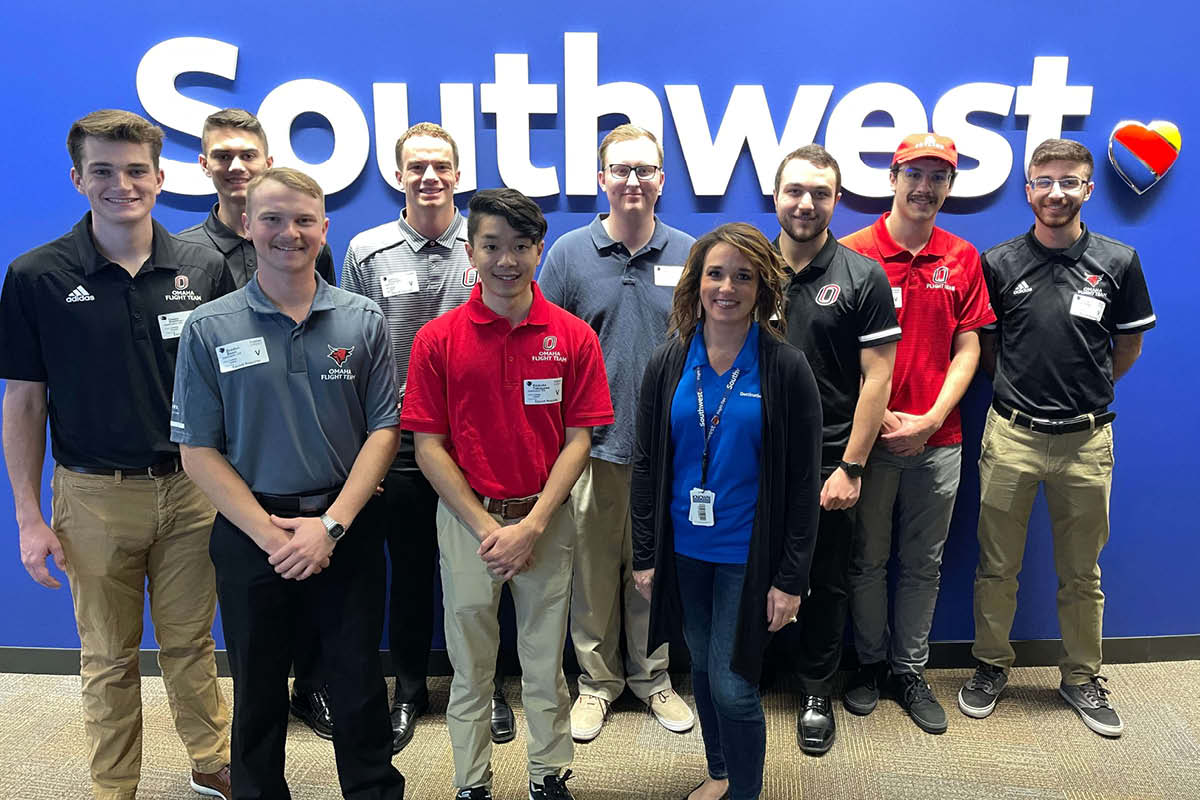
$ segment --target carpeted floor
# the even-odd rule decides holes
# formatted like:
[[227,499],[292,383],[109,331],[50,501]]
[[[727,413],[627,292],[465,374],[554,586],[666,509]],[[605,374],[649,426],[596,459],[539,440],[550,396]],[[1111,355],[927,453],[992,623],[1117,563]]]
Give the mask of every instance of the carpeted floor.
[[[954,698],[967,670],[931,670],[930,679],[950,718],[950,730],[940,738],[920,732],[894,702],[884,701],[871,717],[857,718],[836,707],[840,734],[832,751],[818,760],[801,755],[795,744],[795,687],[784,679],[764,699],[768,720],[768,752],[763,799],[770,800],[1049,800],[1197,800],[1200,796],[1200,661],[1107,666],[1106,670],[1127,730],[1120,740],[1106,740],[1088,731],[1057,695],[1058,672],[1050,668],[1019,669],[991,719],[971,720],[958,713]],[[65,800],[90,797],[77,677],[0,675],[0,797],[4,800]],[[570,787],[578,800],[672,800],[682,797],[705,776],[700,731],[677,736],[660,727],[637,700],[627,697],[617,703],[605,729],[594,742],[577,746]],[[148,677],[144,681],[145,739],[140,798],[196,798],[187,785],[187,760],[174,733],[161,679]],[[432,712],[421,719],[414,741],[394,761],[408,779],[408,800],[447,800],[453,796],[451,751],[443,715],[450,681],[433,680]],[[332,746],[293,720],[288,747],[288,780],[295,800],[338,798]],[[495,748],[496,800],[525,798],[525,742],[518,681],[508,681],[507,692],[517,712],[520,732],[516,741]],[[690,699],[687,682],[680,677],[676,685]]]

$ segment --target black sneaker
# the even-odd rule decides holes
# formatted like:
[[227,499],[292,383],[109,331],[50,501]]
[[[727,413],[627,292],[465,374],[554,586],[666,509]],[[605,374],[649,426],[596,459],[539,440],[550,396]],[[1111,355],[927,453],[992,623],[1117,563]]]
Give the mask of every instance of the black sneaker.
[[459,789],[455,796],[455,800],[492,800],[492,795],[489,788],[484,786],[478,786],[476,787]]
[[560,776],[549,775],[544,777],[541,785],[534,783],[532,778],[529,782],[529,800],[575,800],[565,784],[572,776],[572,771],[568,769]]
[[980,662],[973,676],[967,680],[958,693],[958,705],[962,713],[972,718],[981,719],[985,718],[993,712],[999,696],[1008,682],[1008,676],[1002,668]]
[[868,715],[876,708],[880,695],[880,685],[886,681],[889,667],[885,661],[861,665],[848,683],[843,695],[843,705],[850,712],[860,716]]
[[1101,735],[1114,738],[1121,736],[1123,729],[1123,724],[1119,716],[1108,700],[1109,690],[1100,685],[1100,681],[1108,681],[1104,676],[1095,676],[1089,682],[1079,685],[1060,684],[1059,693],[1079,714],[1085,725],[1093,731]]
[[937,701],[929,685],[920,673],[904,673],[893,676],[894,690],[897,701],[908,713],[916,725],[929,734],[943,734],[947,729],[947,720],[944,710]]

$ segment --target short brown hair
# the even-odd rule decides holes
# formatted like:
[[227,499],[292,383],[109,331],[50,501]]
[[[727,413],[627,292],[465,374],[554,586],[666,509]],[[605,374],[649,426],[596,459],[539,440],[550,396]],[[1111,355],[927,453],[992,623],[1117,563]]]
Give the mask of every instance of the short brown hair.
[[397,168],[403,170],[402,154],[403,146],[408,139],[417,136],[426,136],[443,140],[450,144],[452,152],[453,167],[457,172],[459,165],[459,152],[455,141],[448,131],[441,126],[430,122],[420,122],[410,127],[398,139],[395,146],[395,156]]
[[685,339],[689,338],[702,316],[699,294],[704,264],[709,251],[718,243],[728,244],[740,252],[752,265],[758,278],[754,317],[770,335],[782,339],[786,326],[783,304],[784,265],[781,257],[764,235],[752,225],[740,222],[725,224],[699,238],[691,248],[675,290],[667,338],[677,335]]
[[128,111],[113,109],[103,109],[91,113],[74,122],[71,127],[67,139],[67,147],[76,171],[82,171],[85,138],[92,137],[110,141],[149,145],[154,168],[158,170],[164,135],[162,129],[137,114]]
[[793,160],[804,160],[821,169],[832,168],[835,175],[835,194],[840,193],[841,189],[841,174],[839,165],[835,158],[822,146],[814,143],[800,147],[784,157],[780,163],[775,176],[774,187],[774,194],[777,196],[781,187],[782,176],[786,166]]
[[1079,142],[1058,138],[1042,141],[1034,150],[1030,159],[1029,168],[1042,165],[1052,161],[1064,161],[1085,164],[1087,168],[1087,181],[1091,179],[1094,169],[1094,160],[1090,150]]
[[282,167],[268,168],[256,176],[248,183],[246,193],[247,210],[250,206],[253,194],[262,183],[268,180],[272,180],[289,188],[317,199],[321,202],[322,212],[324,212],[324,193],[317,181],[305,173],[292,168]]
[[664,154],[661,144],[655,135],[648,130],[633,124],[627,123],[615,128],[605,136],[600,145],[598,152],[599,163],[602,169],[606,166],[606,153],[609,146],[614,143],[624,141],[630,141],[642,138],[646,138],[653,142],[657,149],[659,160],[659,167],[663,167]]
[[208,136],[211,131],[218,129],[237,129],[244,130],[256,136],[261,142],[264,157],[268,151],[268,140],[264,129],[258,118],[249,111],[238,108],[226,108],[209,115],[205,120],[202,130],[202,148],[207,156],[208,146]]

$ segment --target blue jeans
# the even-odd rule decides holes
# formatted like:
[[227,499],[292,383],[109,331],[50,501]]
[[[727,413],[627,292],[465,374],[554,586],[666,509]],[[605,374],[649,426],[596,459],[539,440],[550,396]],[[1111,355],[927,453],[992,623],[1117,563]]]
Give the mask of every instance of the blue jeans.
[[765,719],[757,687],[732,670],[730,665],[738,622],[738,613],[745,571],[745,564],[720,564],[702,561],[676,554],[676,571],[683,616],[684,635],[691,657],[694,698],[700,719],[709,775],[716,780],[728,779],[730,800],[756,800],[761,793],[766,744]]

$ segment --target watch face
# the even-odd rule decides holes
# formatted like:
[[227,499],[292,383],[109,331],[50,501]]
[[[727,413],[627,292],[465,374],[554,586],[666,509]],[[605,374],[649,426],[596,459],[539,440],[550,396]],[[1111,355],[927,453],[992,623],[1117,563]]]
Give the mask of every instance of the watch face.
[[335,524],[332,528],[328,529],[329,536],[335,540],[339,539],[345,534],[345,528],[340,524]]

